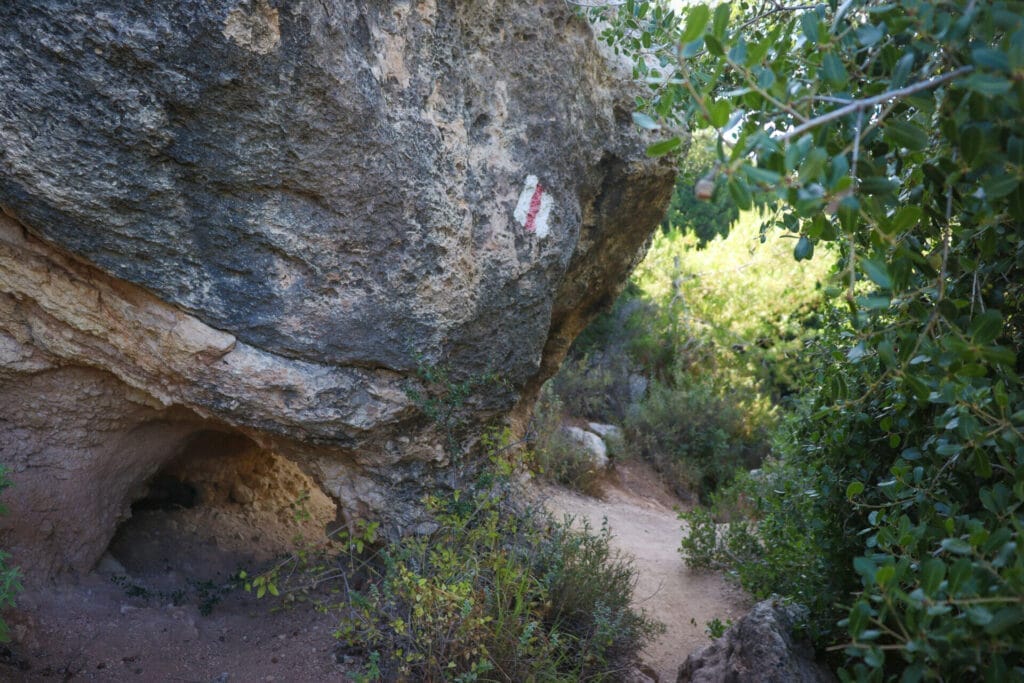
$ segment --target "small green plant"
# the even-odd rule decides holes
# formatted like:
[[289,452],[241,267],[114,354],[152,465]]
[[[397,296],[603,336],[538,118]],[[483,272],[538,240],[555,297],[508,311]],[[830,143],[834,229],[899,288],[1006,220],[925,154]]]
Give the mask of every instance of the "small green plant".
[[383,679],[382,672],[380,668],[380,652],[374,651],[367,656],[367,660],[363,669],[353,674],[355,683],[374,683]]
[[695,490],[705,499],[720,486],[729,482],[738,470],[756,467],[767,453],[769,417],[718,384],[714,376],[677,368],[668,382],[652,382],[648,396],[631,414],[625,425],[628,445],[634,454],[650,461],[682,498]]
[[690,511],[678,512],[679,519],[686,523],[683,527],[684,535],[681,541],[680,552],[689,567],[696,569],[705,570],[720,567],[719,553],[720,551],[716,523],[708,510],[702,507],[697,507]]
[[457,373],[446,365],[429,364],[420,356],[417,367],[417,382],[406,385],[406,394],[420,410],[443,434],[447,455],[457,464],[463,464],[465,430],[467,425],[466,406],[473,398],[475,393],[485,389],[496,391],[506,385],[497,373],[487,373],[462,379],[456,379]]
[[[269,568],[254,576],[243,570],[236,575],[237,580],[245,591],[254,593],[258,600],[266,596],[282,597],[285,603],[305,602],[313,598],[318,589],[337,580],[345,574],[356,574],[363,563],[359,558],[371,548],[376,547],[379,523],[356,518],[349,527],[343,526],[332,531],[325,543],[317,545],[302,545]],[[347,561],[339,564],[337,557],[344,557]]]
[[299,523],[307,521],[311,519],[311,514],[308,508],[308,504],[311,495],[309,490],[302,490],[297,499],[288,505],[292,511],[293,519]]
[[716,640],[722,637],[725,633],[733,624],[732,619],[727,619],[724,623],[718,618],[716,617],[706,623],[705,628],[705,632],[712,640]]

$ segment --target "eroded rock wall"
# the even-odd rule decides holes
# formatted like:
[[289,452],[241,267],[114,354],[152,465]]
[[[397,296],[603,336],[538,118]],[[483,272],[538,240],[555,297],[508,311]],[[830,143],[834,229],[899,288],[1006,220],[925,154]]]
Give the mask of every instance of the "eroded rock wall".
[[[191,433],[211,427],[242,432],[256,443],[299,461],[353,515],[385,516],[397,530],[416,527],[422,491],[448,479],[449,437],[416,399],[445,389],[424,385],[422,368],[448,368],[451,384],[497,374],[501,382],[478,382],[460,411],[460,447],[494,418],[524,413],[587,319],[612,300],[662,214],[675,175],[669,165],[647,159],[629,116],[633,92],[600,56],[590,30],[561,0],[452,2],[88,0],[17,0],[0,6],[0,458],[12,470],[11,515],[4,523],[24,562],[47,574],[95,562],[144,479],[173,458]],[[80,552],[60,557],[61,540],[31,551],[30,534],[18,532],[45,504],[56,535],[82,537]],[[56,492],[47,499],[42,470],[100,502],[94,519],[84,519]],[[142,429],[164,436],[136,440]]]

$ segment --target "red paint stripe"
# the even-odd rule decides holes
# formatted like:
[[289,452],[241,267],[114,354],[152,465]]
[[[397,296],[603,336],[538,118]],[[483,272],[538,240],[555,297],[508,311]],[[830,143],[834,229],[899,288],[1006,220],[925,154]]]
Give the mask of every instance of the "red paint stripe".
[[539,182],[538,182],[531,198],[524,228],[526,232],[534,232],[536,217],[539,212],[541,205],[541,200],[543,193],[543,189]]

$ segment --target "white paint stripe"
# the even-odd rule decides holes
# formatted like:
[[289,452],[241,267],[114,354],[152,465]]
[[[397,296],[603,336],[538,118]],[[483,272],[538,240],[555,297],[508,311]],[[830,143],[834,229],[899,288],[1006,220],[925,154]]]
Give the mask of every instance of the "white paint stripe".
[[551,210],[553,206],[553,201],[549,192],[544,192],[541,198],[541,204],[540,209],[535,218],[535,230],[538,238],[543,238],[547,236],[549,232],[549,219]]
[[[513,213],[514,217],[521,227],[528,228],[529,215],[532,201],[539,182],[538,177],[533,174],[527,177]],[[554,204],[550,193],[542,185],[541,190],[540,207],[535,216],[532,227],[538,238],[545,238],[550,233],[550,215]]]

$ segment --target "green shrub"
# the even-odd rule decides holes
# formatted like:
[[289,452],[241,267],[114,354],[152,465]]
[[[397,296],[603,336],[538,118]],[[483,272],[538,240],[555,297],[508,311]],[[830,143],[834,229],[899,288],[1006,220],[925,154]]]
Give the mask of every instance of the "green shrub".
[[349,647],[377,654],[374,665],[384,677],[418,680],[568,680],[608,678],[627,663],[654,631],[652,623],[629,607],[636,571],[610,549],[607,531],[599,535],[571,530],[568,523],[555,523],[536,512],[516,509],[506,494],[491,487],[462,497],[429,501],[441,527],[431,535],[407,538],[387,546],[367,565],[373,567],[366,588],[348,593],[348,609],[337,635]]
[[[707,243],[675,227],[657,235],[648,256],[635,272],[629,286],[607,315],[599,316],[575,342],[569,358],[551,384],[565,414],[615,423],[625,427],[624,455],[649,459],[681,497],[697,492],[704,500],[738,471],[755,467],[769,450],[771,429],[776,419],[775,404],[792,391],[803,345],[818,332],[822,292],[818,286],[831,264],[824,258],[812,264],[794,262],[785,244],[760,243],[757,216],[745,213],[726,238]],[[547,467],[563,483],[585,479],[585,462],[558,445],[551,449]],[[648,389],[642,397],[631,396],[629,381],[639,375],[647,379]]]
[[[883,353],[835,352],[837,341],[850,333],[832,325],[820,348],[808,357],[804,410],[785,422],[774,446],[781,459],[769,461],[757,477],[741,477],[718,497],[720,507],[746,510],[753,523],[729,526],[749,530],[750,534],[720,534],[712,544],[708,539],[709,513],[696,513],[686,519],[692,525],[680,551],[693,566],[720,566],[734,573],[747,589],[759,597],[777,593],[812,607],[811,633],[821,648],[842,646],[847,668],[839,673],[852,680],[922,680],[956,674],[971,680],[1020,680],[1024,672],[1024,562],[1018,549],[1024,518],[1023,456],[1012,407],[1024,405],[1020,388],[979,375],[954,376],[938,364],[917,374],[935,384],[928,396],[909,394],[901,380],[885,378]],[[994,428],[982,430],[975,421],[977,413],[1003,416]],[[919,348],[927,353],[934,342],[922,342]],[[957,346],[956,337],[937,343]]]
[[633,410],[626,422],[627,448],[635,455],[650,460],[681,498],[695,490],[705,497],[730,480],[738,470],[756,467],[767,452],[770,415],[760,411],[761,407],[716,386],[714,377],[677,369],[671,384],[658,381],[652,382],[645,400]]
[[[851,2],[691,4],[677,13],[668,4],[635,0],[621,10],[598,4],[588,11],[603,20],[602,37],[627,56],[650,89],[636,122],[663,135],[648,151],[662,153],[681,147],[681,127],[713,129],[719,143],[717,173],[740,208],[762,208],[802,262],[829,243],[837,249],[846,315],[827,321],[831,338],[820,357],[805,359],[810,409],[785,450],[782,469],[807,491],[766,492],[770,502],[758,521],[758,536],[769,554],[773,535],[798,543],[798,519],[828,526],[804,532],[826,542],[818,549],[806,546],[813,576],[827,576],[819,567],[839,568],[840,582],[820,588],[838,602],[842,618],[835,644],[846,657],[841,675],[849,680],[1024,680],[1024,382],[1024,136],[1024,13],[1019,2],[855,0]],[[766,558],[774,581],[786,582],[789,557]]]
[[[837,606],[846,599],[852,573],[850,562],[860,546],[858,537],[835,516],[834,485],[816,468],[803,469],[787,461],[767,460],[755,475],[744,473],[714,497],[712,509],[700,508],[679,514],[685,523],[680,552],[688,565],[696,569],[725,570],[758,600],[778,594],[810,608],[809,636],[822,647],[832,643],[841,612]],[[715,523],[730,516],[732,521]]]
[[345,550],[338,557],[295,557],[266,574],[249,580],[251,589],[287,598],[293,590],[309,591],[311,585],[332,586],[342,594],[341,619],[336,634],[345,652],[365,658],[363,680],[544,681],[614,680],[659,627],[630,605],[637,574],[631,563],[611,548],[607,528],[596,534],[586,527],[574,529],[570,519],[557,523],[544,512],[524,506],[509,482],[510,465],[495,458],[493,468],[483,473],[470,490],[426,500],[438,526],[433,532],[384,543],[375,542],[375,528],[368,524],[339,539]]
[[[541,476],[548,480],[588,495],[599,496],[605,475],[604,470],[596,465],[592,456],[585,447],[564,432],[563,427],[567,415],[560,398],[549,382],[542,389],[540,397],[534,411],[532,454],[531,463],[534,470]],[[614,455],[613,445],[621,449],[621,444],[609,444],[609,456]]]

